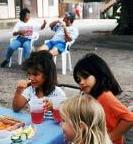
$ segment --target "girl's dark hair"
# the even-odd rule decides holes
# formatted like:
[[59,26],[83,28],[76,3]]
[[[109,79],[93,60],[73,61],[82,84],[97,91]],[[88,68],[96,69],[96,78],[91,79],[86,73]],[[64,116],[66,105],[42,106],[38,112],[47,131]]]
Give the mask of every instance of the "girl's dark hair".
[[93,75],[96,79],[96,83],[94,87],[92,89],[90,93],[94,97],[96,98],[105,91],[110,91],[115,95],[119,95],[122,91],[122,90],[119,84],[115,78],[113,74],[107,64],[102,58],[95,54],[91,53],[90,54],[86,54],[83,58],[79,60],[75,66],[73,74],[73,76],[76,82],[79,83],[80,81],[80,77],[86,78],[91,75]]
[[34,72],[40,71],[41,72],[44,74],[45,82],[43,85],[43,91],[46,96],[50,94],[55,88],[55,87],[57,84],[57,77],[56,66],[53,60],[53,59],[52,55],[47,51],[43,50],[42,51],[34,52],[32,52],[30,56],[23,64],[23,68],[26,72],[27,71],[30,69]]
[[19,15],[20,15],[20,20],[23,21],[24,21],[25,17],[26,17],[27,13],[30,13],[30,10],[26,8],[25,8],[23,9],[22,9]]

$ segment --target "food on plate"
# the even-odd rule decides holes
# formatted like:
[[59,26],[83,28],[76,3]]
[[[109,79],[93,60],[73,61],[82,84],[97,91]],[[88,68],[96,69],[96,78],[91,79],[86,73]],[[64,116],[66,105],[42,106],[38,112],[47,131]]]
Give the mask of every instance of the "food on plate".
[[30,125],[26,127],[22,127],[13,131],[13,134],[11,138],[12,142],[15,143],[26,141],[28,139],[32,138],[35,134],[35,129]]
[[9,130],[10,131],[18,128],[19,127],[24,126],[24,123],[18,120],[8,116],[0,115],[0,130]]

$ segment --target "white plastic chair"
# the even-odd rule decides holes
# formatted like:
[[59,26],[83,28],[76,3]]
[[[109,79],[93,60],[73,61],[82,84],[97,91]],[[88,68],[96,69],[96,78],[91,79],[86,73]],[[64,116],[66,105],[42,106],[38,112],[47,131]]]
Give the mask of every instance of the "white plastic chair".
[[[32,36],[31,42],[31,46],[29,47],[31,47],[30,52],[34,51],[34,43],[37,39],[38,41],[39,35],[39,33],[35,32],[34,32]],[[20,47],[18,49],[18,65],[21,65],[22,64],[23,54],[23,49],[24,48]],[[12,58],[11,56],[9,63],[9,67],[11,67],[12,63]],[[14,39],[16,38],[12,38],[11,37],[10,42]]]
[[[68,60],[68,64],[70,72],[72,71],[72,64],[70,50],[71,45],[75,42],[73,41],[71,42],[67,42],[66,44],[65,51],[61,53],[62,63],[62,74],[65,75],[67,70],[67,58]],[[56,63],[57,57],[56,55],[54,58],[54,62]]]
[[[69,70],[72,71],[72,65],[71,58],[70,49],[71,45],[75,42],[73,41],[71,42],[67,42],[66,45],[64,52],[61,53],[62,63],[62,74],[65,75],[66,74],[67,66],[67,59],[68,57],[68,62]],[[55,64],[56,64],[57,58],[57,56],[55,56],[54,59]],[[45,41],[45,42],[46,43],[48,40]]]

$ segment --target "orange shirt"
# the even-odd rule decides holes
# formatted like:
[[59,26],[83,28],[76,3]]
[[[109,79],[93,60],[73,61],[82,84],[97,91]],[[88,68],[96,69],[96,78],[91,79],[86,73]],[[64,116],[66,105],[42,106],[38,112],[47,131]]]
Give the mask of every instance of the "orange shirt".
[[[128,110],[127,107],[122,104],[112,93],[113,92],[103,92],[98,98],[99,103],[102,105],[105,112],[106,118],[107,128],[109,133],[113,131],[117,126],[119,124],[120,120],[123,120],[131,122],[133,121],[133,113]],[[116,144],[121,144],[125,143],[123,142],[123,138],[122,136],[117,140],[113,142]]]

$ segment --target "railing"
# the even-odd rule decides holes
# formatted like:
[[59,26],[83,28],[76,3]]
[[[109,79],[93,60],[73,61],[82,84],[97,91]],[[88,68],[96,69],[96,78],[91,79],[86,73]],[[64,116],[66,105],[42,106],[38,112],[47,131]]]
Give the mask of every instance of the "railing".
[[102,4],[101,8],[101,12],[104,13],[107,11],[109,10],[107,9],[110,9],[113,5],[117,3],[117,0],[110,0],[108,3],[104,2]]

